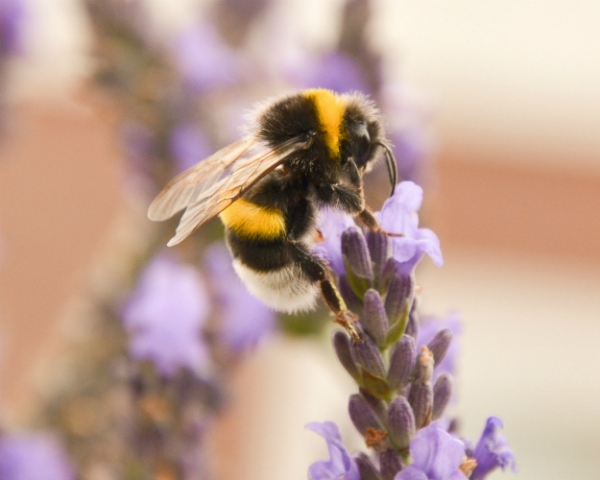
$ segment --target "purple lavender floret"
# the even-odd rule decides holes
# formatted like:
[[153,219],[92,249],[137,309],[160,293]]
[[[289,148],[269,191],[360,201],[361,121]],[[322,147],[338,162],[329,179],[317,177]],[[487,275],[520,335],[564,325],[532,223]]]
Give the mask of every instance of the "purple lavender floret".
[[454,438],[443,429],[438,422],[433,422],[428,426],[419,430],[414,438],[410,443],[410,454],[413,462],[396,475],[394,480],[467,480],[466,476],[459,468],[465,455],[465,448],[462,442]]
[[327,260],[333,270],[340,275],[345,274],[345,269],[341,249],[341,238],[344,231],[351,227],[355,227],[355,223],[350,215],[342,211],[326,207],[321,210],[317,222],[317,227],[322,234],[323,240],[313,247],[313,252]]
[[121,312],[124,325],[130,334],[129,353],[134,358],[151,360],[161,374],[167,377],[171,376],[182,366],[194,371],[202,370],[209,358],[207,348],[202,338],[202,330],[208,313],[208,301],[200,274],[193,267],[183,264],[167,254],[159,254],[149,263],[140,276],[137,286],[127,300]]
[[[393,196],[386,201],[381,212],[376,213],[383,229],[392,233],[402,233],[403,237],[390,237],[393,248],[393,257],[399,262],[398,273],[411,274],[415,267],[427,252],[437,266],[442,266],[443,260],[439,240],[436,234],[428,228],[418,228],[418,217],[417,212],[422,204],[423,194],[422,188],[410,181],[404,181],[397,185]],[[326,258],[335,272],[343,275],[345,271],[341,250],[341,237],[344,231],[351,227],[356,227],[351,215],[329,208],[325,208],[321,211],[317,225],[323,237],[323,241],[314,246],[313,251]]]
[[330,421],[321,423],[315,422],[306,425],[306,428],[315,432],[320,435],[326,440],[329,452],[330,459],[315,462],[310,466],[308,476],[309,480],[360,480],[358,469],[354,460],[350,455],[343,444],[339,430],[336,424]]
[[470,478],[472,480],[482,480],[492,471],[499,466],[503,471],[509,466],[513,472],[516,472],[516,463],[514,454],[508,445],[506,438],[500,433],[500,429],[504,427],[501,419],[497,417],[489,417],[483,432],[473,452],[473,457],[477,463]]
[[0,439],[0,480],[75,480],[75,475],[72,465],[66,456],[58,439],[50,434],[39,433],[33,434],[3,435]]
[[443,265],[443,258],[438,237],[434,232],[429,229],[418,227],[419,218],[417,212],[421,206],[423,198],[423,189],[411,181],[403,181],[397,185],[395,192],[385,203],[381,211],[377,215],[384,230],[393,233],[402,233],[403,237],[392,237],[393,256],[400,264],[400,268],[403,273],[411,273],[417,264],[427,252],[430,257],[437,266]]
[[208,24],[196,24],[183,31],[175,40],[174,51],[177,66],[186,85],[190,88],[197,91],[203,91],[220,86],[233,84],[239,76],[239,57],[222,40],[213,26]]
[[178,173],[188,169],[211,154],[212,150],[208,138],[202,129],[197,126],[190,123],[182,123],[173,129],[170,140],[170,150],[175,162],[176,170]]
[[443,373],[456,374],[460,347],[458,338],[462,331],[462,323],[460,317],[457,313],[449,313],[446,317],[440,318],[429,318],[421,320],[417,342],[418,350],[424,345],[428,344],[438,332],[445,328],[449,328],[454,335],[449,347],[444,358],[440,363],[436,363],[433,380],[435,381],[439,375]]
[[276,326],[276,315],[274,311],[250,294],[233,269],[231,261],[231,256],[223,243],[212,245],[205,254],[205,261],[209,272],[218,310],[219,320],[219,329],[218,334],[228,348],[235,353],[240,353],[255,346],[266,335],[272,332]]

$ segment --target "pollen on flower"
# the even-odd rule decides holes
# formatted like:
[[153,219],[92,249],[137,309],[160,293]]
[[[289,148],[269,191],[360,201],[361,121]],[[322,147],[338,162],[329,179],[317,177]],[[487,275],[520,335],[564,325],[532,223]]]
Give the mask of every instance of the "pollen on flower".
[[427,346],[423,345],[421,348],[421,351],[419,357],[419,361],[422,366],[426,367],[433,363],[434,361],[433,353],[432,352]]
[[475,468],[477,465],[477,463],[475,459],[469,458],[465,456],[462,461],[459,467],[459,470],[465,474],[468,477]]
[[377,429],[373,427],[369,427],[366,432],[365,437],[365,442],[368,448],[373,448],[378,451],[383,449],[386,445],[385,439],[386,439],[388,435],[386,431]]

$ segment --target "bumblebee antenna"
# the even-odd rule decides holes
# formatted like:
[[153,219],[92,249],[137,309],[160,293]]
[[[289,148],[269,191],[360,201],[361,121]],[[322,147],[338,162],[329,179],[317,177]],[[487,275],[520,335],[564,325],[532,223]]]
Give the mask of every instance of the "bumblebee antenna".
[[396,160],[391,149],[389,145],[383,142],[379,141],[376,143],[382,147],[383,147],[386,159],[386,163],[388,174],[392,187],[390,196],[394,195],[395,188],[397,181],[398,176]]

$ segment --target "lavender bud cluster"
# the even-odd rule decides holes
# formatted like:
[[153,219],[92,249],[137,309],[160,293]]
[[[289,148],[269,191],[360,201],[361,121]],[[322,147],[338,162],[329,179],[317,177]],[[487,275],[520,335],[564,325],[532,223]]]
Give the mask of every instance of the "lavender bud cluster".
[[[364,436],[366,444],[378,453],[382,478],[392,478],[408,460],[408,448],[417,431],[442,416],[452,394],[452,381],[449,375],[441,376],[432,384],[434,366],[443,360],[452,339],[452,332],[448,329],[440,330],[432,340],[417,351],[418,324],[414,294],[414,274],[402,272],[401,264],[391,256],[388,236],[370,231],[367,238],[356,228],[350,228],[342,234],[342,253],[346,267],[345,280],[349,288],[342,288],[344,298],[358,310],[362,329],[361,341],[355,342],[343,331],[336,332],[333,340],[336,353],[341,363],[359,386],[359,393],[351,396],[348,407],[351,420],[359,432]],[[360,462],[367,464],[364,456]]]
[[[452,399],[454,382],[451,370],[442,367],[455,363],[451,357],[456,353],[451,348],[455,332],[448,326],[441,326],[432,334],[428,331],[440,322],[420,322],[417,299],[414,268],[426,252],[439,266],[442,262],[438,239],[430,230],[418,228],[418,218],[416,214],[422,199],[422,190],[412,182],[402,182],[377,216],[386,232],[404,233],[399,238],[372,231],[364,233],[356,226],[338,219],[332,224],[338,227],[324,228],[326,245],[316,249],[328,259],[336,259],[341,251],[343,269],[331,262],[338,275],[339,289],[347,304],[360,319],[356,328],[361,334],[357,341],[343,331],[337,331],[332,338],[335,352],[343,367],[357,384],[358,392],[350,396],[348,407],[350,419],[373,454],[358,453],[349,464],[338,461],[349,453],[344,450],[329,461],[315,462],[308,473],[311,480],[342,478],[349,480],[436,480],[476,478],[481,479],[496,467],[514,466],[514,457],[500,431],[501,421],[492,416],[477,447],[473,450],[455,435],[453,424],[445,413]],[[326,429],[312,423],[309,428],[323,436],[332,449],[332,442],[339,446],[341,438],[335,424],[326,421]],[[327,236],[339,238],[337,250],[335,241],[327,243]],[[485,454],[476,450],[483,445],[487,446]],[[329,222],[330,214],[326,214],[323,222]]]

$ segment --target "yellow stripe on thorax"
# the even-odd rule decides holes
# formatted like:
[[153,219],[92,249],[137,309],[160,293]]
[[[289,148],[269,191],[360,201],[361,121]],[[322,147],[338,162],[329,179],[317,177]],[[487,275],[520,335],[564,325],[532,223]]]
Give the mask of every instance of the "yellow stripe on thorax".
[[277,208],[261,206],[244,199],[240,198],[223,211],[219,216],[226,227],[230,229],[238,235],[245,238],[272,240],[283,237],[286,233],[285,220],[283,212]]
[[325,134],[325,141],[330,154],[335,158],[339,158],[340,148],[340,142],[343,136],[342,127],[342,121],[345,110],[345,106],[340,97],[331,91],[324,89],[312,89],[305,92],[305,96],[314,101],[320,125]]

